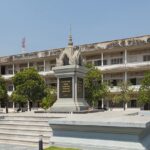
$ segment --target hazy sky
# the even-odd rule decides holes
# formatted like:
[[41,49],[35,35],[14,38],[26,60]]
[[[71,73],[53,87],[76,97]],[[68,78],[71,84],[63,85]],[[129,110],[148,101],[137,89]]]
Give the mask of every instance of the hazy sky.
[[72,26],[72,30],[74,45],[105,41],[115,39],[137,36],[148,34],[150,34],[150,0],[0,0],[0,56],[15,54],[21,53],[21,42],[23,37],[27,38],[26,39],[26,48],[28,52],[53,48],[65,47],[67,44],[70,23]]

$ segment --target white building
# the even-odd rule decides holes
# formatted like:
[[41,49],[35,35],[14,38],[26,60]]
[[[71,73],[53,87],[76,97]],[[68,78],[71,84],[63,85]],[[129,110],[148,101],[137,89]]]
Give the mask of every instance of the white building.
[[[118,90],[117,86],[118,82],[123,81],[127,81],[129,80],[134,88],[134,90],[138,90],[140,86],[140,82],[143,78],[145,72],[150,70],[150,35],[146,35],[144,36],[136,37],[124,39],[109,41],[96,43],[88,44],[73,46],[72,45],[73,51],[80,50],[82,55],[86,62],[94,64],[97,68],[101,70],[103,74],[103,81],[111,83],[110,92],[117,92]],[[16,73],[26,68],[33,67],[38,71],[41,76],[43,76],[48,86],[56,86],[57,82],[54,72],[52,70],[53,67],[57,65],[56,60],[59,55],[65,48],[61,48],[59,49],[53,49],[34,52],[15,55],[10,56],[0,57],[0,74],[6,79],[7,83],[8,94],[10,95],[14,89],[13,84],[11,79],[14,75]],[[127,105],[128,108],[134,108],[138,107],[136,97],[134,97]],[[99,101],[99,107],[106,105],[109,106],[111,105],[110,101]],[[10,103],[10,107],[16,106]],[[116,106],[114,107],[122,107],[120,105]]]

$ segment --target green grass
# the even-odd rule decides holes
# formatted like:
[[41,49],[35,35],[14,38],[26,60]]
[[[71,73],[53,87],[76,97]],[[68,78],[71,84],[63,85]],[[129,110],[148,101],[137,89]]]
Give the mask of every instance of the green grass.
[[55,147],[51,146],[53,147],[50,147],[43,150],[78,150],[80,149],[67,148]]

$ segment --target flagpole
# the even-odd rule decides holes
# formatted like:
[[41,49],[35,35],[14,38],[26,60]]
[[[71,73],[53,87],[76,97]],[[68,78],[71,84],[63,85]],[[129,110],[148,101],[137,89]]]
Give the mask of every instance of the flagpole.
[[22,54],[26,53],[26,41],[25,36],[22,40],[21,46],[22,48]]

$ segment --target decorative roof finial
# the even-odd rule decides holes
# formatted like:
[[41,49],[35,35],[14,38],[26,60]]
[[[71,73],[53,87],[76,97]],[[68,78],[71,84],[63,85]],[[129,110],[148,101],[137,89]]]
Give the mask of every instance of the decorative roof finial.
[[72,36],[71,25],[70,26],[70,32],[68,40],[68,46],[73,46]]

